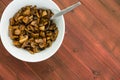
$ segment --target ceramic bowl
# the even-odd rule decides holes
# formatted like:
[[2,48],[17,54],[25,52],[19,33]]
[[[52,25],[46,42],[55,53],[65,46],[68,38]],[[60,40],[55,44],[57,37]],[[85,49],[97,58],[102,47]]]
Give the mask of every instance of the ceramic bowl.
[[21,61],[32,62],[37,62],[45,60],[49,58],[53,55],[54,55],[61,45],[64,37],[65,29],[65,25],[64,18],[65,17],[61,16],[53,21],[56,23],[56,24],[58,28],[59,32],[57,39],[54,41],[51,47],[47,48],[44,50],[40,52],[35,54],[31,54],[27,51],[23,49],[15,47],[12,43],[12,41],[9,36],[8,33],[9,19],[14,16],[15,13],[20,9],[25,6],[30,5],[34,5],[32,6],[36,5],[39,8],[51,9],[54,14],[60,11],[60,9],[56,4],[56,3],[51,0],[13,0],[6,8],[3,13],[1,19],[0,26],[0,30],[1,40],[3,44],[6,49],[10,54],[18,59],[23,60]]

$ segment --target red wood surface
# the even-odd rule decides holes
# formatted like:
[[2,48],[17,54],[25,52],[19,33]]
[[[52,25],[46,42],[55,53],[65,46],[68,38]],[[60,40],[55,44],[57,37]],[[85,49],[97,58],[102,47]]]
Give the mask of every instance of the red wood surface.
[[[61,47],[60,48],[56,53],[56,54],[47,60],[41,62],[35,63],[29,63],[21,61],[11,56],[5,49],[0,40],[0,80],[120,80],[120,0],[54,0],[59,6],[62,9],[78,1],[81,1],[82,5],[71,12],[65,15],[66,27],[66,31],[64,40]],[[0,0],[0,17],[5,7],[13,0]]]

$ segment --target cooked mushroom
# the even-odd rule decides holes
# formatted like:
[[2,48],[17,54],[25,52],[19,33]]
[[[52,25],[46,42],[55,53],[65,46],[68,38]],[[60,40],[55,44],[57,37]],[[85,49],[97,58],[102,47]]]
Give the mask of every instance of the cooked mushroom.
[[41,37],[45,37],[45,32],[41,31],[40,30],[40,35]]
[[14,22],[14,18],[10,18],[10,25],[14,25],[15,21]]
[[14,17],[14,20],[17,21],[19,16],[20,16],[20,12],[17,12]]
[[32,42],[30,43],[32,48],[35,48],[36,47],[34,42]]
[[25,16],[19,16],[17,20],[22,20],[24,17]]
[[20,45],[19,41],[13,41],[13,45],[15,45],[17,47],[21,47],[21,43]]
[[52,45],[52,41],[50,40],[47,41],[48,47]]
[[27,48],[25,47],[30,48],[29,41],[25,41],[22,45],[21,47],[23,48]]
[[25,25],[20,25],[20,29],[21,31],[25,30]]
[[52,32],[50,31],[46,31],[46,36],[52,36]]
[[31,22],[32,27],[33,26],[37,26],[37,20],[35,20]]
[[42,43],[44,41],[41,39],[35,39],[35,42],[38,43]]
[[20,36],[20,38],[19,42],[22,43],[28,40],[28,36],[26,35],[24,36]]
[[47,40],[50,40],[51,38],[52,37],[47,37]]
[[27,16],[23,18],[23,21],[26,25],[28,23],[29,19],[29,17]]
[[24,10],[23,15],[30,15],[30,6],[27,6],[25,12]]
[[34,7],[30,6],[28,6],[21,8],[11,19],[10,17],[9,33],[10,38],[13,40],[13,45],[14,45],[19,48],[22,48],[28,51],[32,54],[39,52],[42,50],[43,50],[52,45],[52,42],[55,41],[58,35],[58,28],[57,28],[55,23],[51,20],[50,19],[50,18],[53,14],[51,10],[49,9],[37,9],[37,8],[35,5]]
[[18,29],[17,28],[14,32],[15,35],[20,35],[21,31]]
[[39,33],[32,33],[32,37],[36,38],[39,37]]
[[43,17],[47,15],[47,11],[45,9],[42,14],[42,18]]
[[36,10],[36,14],[38,18],[40,18],[40,14],[39,16],[38,10]]
[[13,35],[12,34],[11,39],[15,40],[13,39],[18,39],[20,37],[18,36]]
[[34,47],[36,48],[33,48],[33,52],[36,53],[40,51],[38,47]]
[[38,28],[42,31],[46,30],[45,29],[45,26],[41,26]]

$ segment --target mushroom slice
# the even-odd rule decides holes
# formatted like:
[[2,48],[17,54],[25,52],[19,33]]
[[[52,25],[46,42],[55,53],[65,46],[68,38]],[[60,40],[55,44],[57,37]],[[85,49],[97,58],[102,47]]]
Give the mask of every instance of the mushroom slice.
[[19,16],[17,20],[20,20],[24,18],[24,16]]
[[17,28],[14,32],[15,35],[20,35],[21,31],[18,29]]
[[41,39],[35,39],[35,42],[38,43],[43,43],[43,40]]
[[32,33],[32,37],[36,38],[40,36],[39,35],[38,33]]
[[37,47],[33,48],[33,52],[36,53],[40,51],[38,47],[36,46]]
[[30,15],[30,6],[27,6],[25,12],[24,10],[23,15]]
[[17,47],[21,47],[21,43],[20,45],[19,41],[13,41],[13,45],[15,45]]
[[45,37],[45,32],[41,31],[40,30],[40,35],[41,37]]
[[23,21],[26,25],[28,23],[29,19],[29,17],[27,16],[23,18]]
[[15,21],[14,22],[14,18],[10,18],[10,25],[14,25]]
[[47,15],[47,11],[45,9],[42,13],[42,17],[46,16]]
[[22,43],[28,40],[28,36],[26,35],[24,36],[20,36],[20,38],[19,42]]
[[52,45],[52,41],[50,40],[47,41],[48,46],[51,46]]
[[37,26],[37,20],[35,20],[31,22],[32,27],[33,26]]
[[45,29],[45,26],[41,26],[38,28],[42,31],[46,30]]

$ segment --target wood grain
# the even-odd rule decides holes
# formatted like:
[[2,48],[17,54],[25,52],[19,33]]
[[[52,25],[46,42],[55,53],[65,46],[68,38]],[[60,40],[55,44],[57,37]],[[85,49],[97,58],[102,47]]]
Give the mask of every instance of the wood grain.
[[[0,76],[0,80],[120,80],[120,28],[120,0],[54,0],[57,5],[62,9],[78,1],[79,1],[83,4],[82,5],[71,12],[65,15],[66,27],[65,37],[61,47],[60,48],[56,53],[56,54],[47,60],[41,62],[35,63],[29,63],[21,61],[13,57],[7,52],[2,44],[1,40],[0,43],[0,72],[1,70]],[[12,0],[0,0],[0,18],[2,14],[2,13],[5,8]]]

